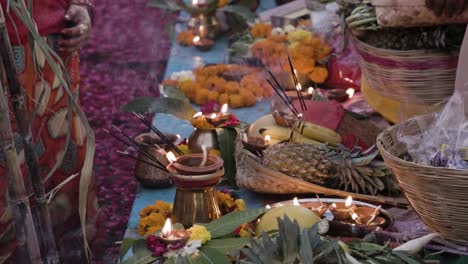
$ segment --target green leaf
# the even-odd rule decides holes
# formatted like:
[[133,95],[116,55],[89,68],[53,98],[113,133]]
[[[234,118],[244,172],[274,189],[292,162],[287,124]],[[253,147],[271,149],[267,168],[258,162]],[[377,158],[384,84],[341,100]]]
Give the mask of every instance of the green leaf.
[[175,87],[167,85],[163,86],[162,86],[160,90],[161,94],[168,98],[178,99],[183,101],[187,103],[190,103],[190,99],[186,96],[183,93],[183,92]]
[[233,212],[223,216],[222,217],[207,224],[199,224],[206,227],[211,234],[211,238],[214,239],[227,235],[233,232],[236,228],[245,223],[251,222],[266,211],[268,209],[262,208],[258,209],[255,209],[243,211]]
[[204,263],[213,264],[230,264],[232,263],[230,259],[220,252],[214,249],[210,248],[202,247],[198,254],[192,259],[193,263],[200,264],[206,264]]
[[250,9],[245,6],[237,5],[230,5],[223,7],[223,11],[228,13],[232,13],[236,14],[240,16],[247,21],[252,22],[255,20],[256,16],[257,15],[250,10]]
[[195,109],[190,104],[185,102],[178,99],[168,98],[140,97],[139,97],[122,107],[122,111],[127,112],[133,112],[149,114],[152,113],[163,113],[172,115],[178,118],[186,120],[191,121],[193,117],[196,113]]
[[151,252],[146,248],[146,240],[144,239],[140,239],[136,241],[135,240],[134,246],[133,244],[132,251],[133,255],[123,261],[121,264],[146,264],[154,262],[156,260],[160,258],[158,257],[153,257]]
[[129,238],[127,238],[123,240],[120,248],[120,256],[119,254],[120,260],[127,254],[127,253],[137,240],[138,239]]
[[224,161],[224,167],[225,173],[224,177],[228,180],[229,184],[236,186],[236,179],[235,181],[236,173],[236,164],[234,152],[235,152],[235,141],[237,136],[237,132],[235,128],[220,128],[216,129],[218,141],[218,145],[220,149],[221,155]]
[[204,248],[209,248],[214,249],[226,255],[233,255],[239,250],[249,244],[249,238],[228,238],[224,239],[219,239],[208,241],[204,246]]

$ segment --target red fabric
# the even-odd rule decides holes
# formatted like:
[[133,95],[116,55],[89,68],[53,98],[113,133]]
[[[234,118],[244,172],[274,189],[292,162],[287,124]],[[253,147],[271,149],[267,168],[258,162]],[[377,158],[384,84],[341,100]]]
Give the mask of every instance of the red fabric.
[[[37,24],[40,33],[44,36],[59,33],[64,28],[65,24],[64,16],[65,12],[68,8],[70,0],[33,0],[33,16]],[[12,18],[11,20],[7,14],[7,0],[0,0],[5,18],[10,40],[14,46],[23,43],[23,44],[27,42],[27,30],[14,13],[12,9],[8,11]],[[13,25],[16,25],[18,33],[17,34]]]
[[359,146],[364,150],[368,149],[369,147],[367,144],[356,136],[351,134],[343,134],[341,135],[342,139],[342,145],[343,145],[349,149],[353,149],[354,147]]
[[301,109],[299,100],[295,100],[293,103],[298,110],[303,113],[304,120],[330,129],[336,131],[340,123],[344,116],[344,109],[341,104],[335,101],[320,101],[306,100],[305,102],[307,107],[307,111],[300,111]]

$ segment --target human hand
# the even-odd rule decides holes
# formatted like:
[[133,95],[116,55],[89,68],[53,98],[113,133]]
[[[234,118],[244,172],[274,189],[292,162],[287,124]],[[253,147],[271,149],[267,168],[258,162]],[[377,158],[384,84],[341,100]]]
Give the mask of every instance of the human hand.
[[433,10],[437,16],[445,15],[446,16],[451,16],[455,15],[460,14],[464,11],[467,6],[468,2],[468,0],[426,0],[426,5],[428,8]]
[[71,54],[76,51],[82,48],[85,44],[89,36],[91,29],[92,24],[90,15],[87,8],[80,5],[76,5],[72,4],[66,12],[65,15],[65,21],[73,26],[65,28],[61,31],[63,38],[59,42],[59,51],[67,54]]

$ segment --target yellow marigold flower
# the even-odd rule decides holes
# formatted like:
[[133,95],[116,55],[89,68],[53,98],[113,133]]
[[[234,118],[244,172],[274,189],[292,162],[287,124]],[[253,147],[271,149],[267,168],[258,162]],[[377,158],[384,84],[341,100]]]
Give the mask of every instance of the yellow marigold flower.
[[191,121],[193,127],[200,129],[213,129],[214,127],[214,125],[213,125],[207,121],[207,119],[203,117],[199,117],[194,119],[193,118],[192,123]]
[[218,3],[218,7],[221,8],[225,6],[229,3],[229,0],[219,0]]
[[194,226],[187,230],[190,232],[190,241],[195,240],[201,240],[203,244],[210,240],[211,240],[211,233],[207,230],[205,226],[195,224]]
[[151,234],[159,230],[163,227],[164,224],[166,219],[162,215],[162,214],[157,213],[153,213],[148,216],[141,218],[139,223],[138,230],[139,234],[142,236]]
[[258,23],[254,25],[251,30],[251,35],[255,38],[265,38],[269,36],[271,34],[272,30],[272,26],[269,24]]
[[311,38],[312,38],[313,35],[312,32],[301,29],[297,29],[299,30],[292,31],[288,33],[288,38],[287,36],[289,43],[299,42]]
[[190,153],[188,145],[184,144],[176,146],[183,152],[184,156],[185,155]]
[[242,211],[246,210],[246,205],[243,199],[236,199],[234,202],[236,206],[236,211]]
[[223,204],[228,200],[232,199],[232,198],[229,194],[219,191],[217,191],[216,194],[217,199],[219,204]]
[[154,205],[158,208],[160,213],[167,217],[170,213],[171,214],[173,206],[172,205],[172,204],[159,200],[157,200]]
[[312,81],[316,83],[324,83],[328,77],[328,71],[326,68],[322,67],[316,67],[309,75],[308,73],[308,78]]
[[221,152],[219,150],[215,149],[211,149],[209,152],[209,154],[217,156],[221,157],[219,156],[221,156]]

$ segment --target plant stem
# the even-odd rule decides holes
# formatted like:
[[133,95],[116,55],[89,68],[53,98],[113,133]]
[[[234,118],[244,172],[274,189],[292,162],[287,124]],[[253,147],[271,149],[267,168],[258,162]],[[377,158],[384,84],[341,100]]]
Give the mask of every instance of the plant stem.
[[[5,91],[1,81],[0,83],[0,150],[4,150],[7,171],[6,176],[6,180],[8,184],[8,198],[9,206],[13,212],[13,219],[15,227],[17,247],[14,259],[17,263],[37,263],[41,262],[41,256],[36,233],[29,203],[20,167],[17,153],[15,147],[11,127],[8,104],[6,98]],[[0,15],[0,19],[4,16]],[[2,12],[0,6],[0,13]]]
[[9,39],[4,17],[3,12],[0,12],[0,53],[2,72],[1,76],[2,83],[7,83],[12,102],[12,106],[17,126],[24,145],[24,151],[28,174],[27,174],[32,184],[37,205],[34,209],[34,215],[38,218],[34,221],[39,239],[39,244],[43,258],[43,263],[59,263],[59,258],[54,235],[52,228],[52,224],[45,195],[45,191],[40,171],[37,155],[32,137],[31,128],[23,94],[14,63],[13,58],[11,45]]

